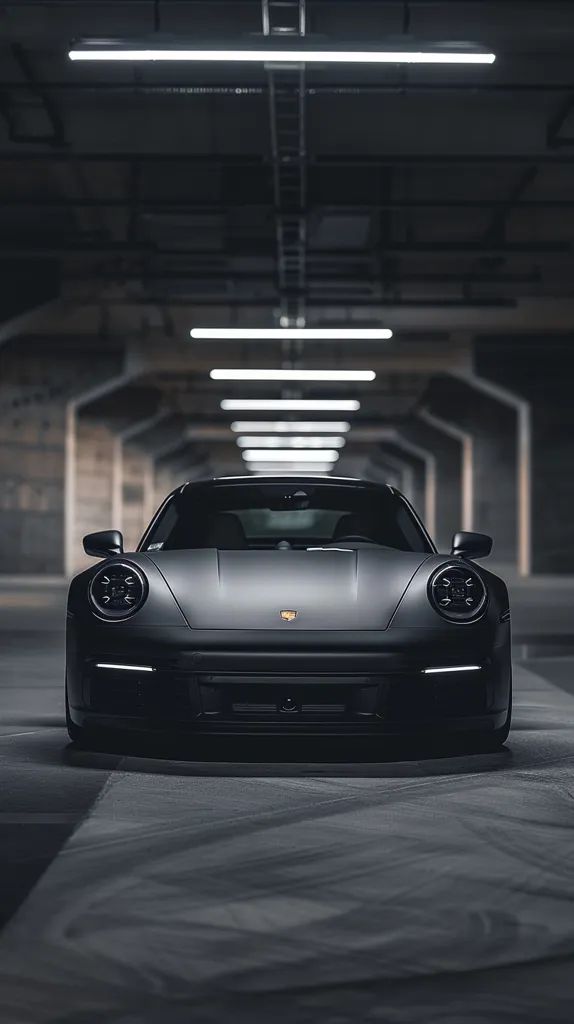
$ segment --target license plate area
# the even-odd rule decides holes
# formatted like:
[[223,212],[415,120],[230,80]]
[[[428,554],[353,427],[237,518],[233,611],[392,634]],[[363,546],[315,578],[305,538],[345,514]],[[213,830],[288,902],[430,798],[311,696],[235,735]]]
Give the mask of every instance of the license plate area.
[[317,720],[372,715],[376,714],[378,686],[370,677],[337,680],[332,677],[305,677],[295,678],[288,676],[239,677],[229,675],[200,677],[198,681],[202,711],[205,716],[229,719],[255,720],[270,719],[287,722],[294,719]]

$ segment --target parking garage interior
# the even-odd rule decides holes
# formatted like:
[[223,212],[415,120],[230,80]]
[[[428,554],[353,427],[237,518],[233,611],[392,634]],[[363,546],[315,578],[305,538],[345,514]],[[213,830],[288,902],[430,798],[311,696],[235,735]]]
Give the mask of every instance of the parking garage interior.
[[[572,1020],[574,685],[574,406],[572,400],[574,324],[574,5],[568,0],[17,0],[0,4],[0,1016],[8,1024],[138,1024],[270,1020],[281,1022],[568,1022]],[[515,711],[510,739],[499,753],[466,754],[354,741],[220,738],[169,748],[81,751],[68,741],[64,717],[65,595],[70,578],[93,563],[81,544],[86,533],[117,528],[131,552],[166,495],[189,480],[306,471],[391,485],[406,495],[445,555],[457,529],[493,535],[494,551],[485,566],[506,578],[511,593]],[[153,59],[117,59],[121,49],[155,54]]]

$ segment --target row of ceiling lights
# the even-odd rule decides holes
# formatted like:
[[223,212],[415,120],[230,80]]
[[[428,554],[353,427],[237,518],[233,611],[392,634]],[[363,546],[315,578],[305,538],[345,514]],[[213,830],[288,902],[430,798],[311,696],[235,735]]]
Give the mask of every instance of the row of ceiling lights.
[[[386,49],[309,49],[298,41],[296,46],[279,49],[267,41],[258,49],[209,49],[172,44],[162,46],[157,36],[152,43],[128,44],[121,41],[87,41],[69,50],[71,61],[184,62],[266,63],[273,62],[303,64],[449,64],[488,65],[494,62],[495,54],[467,44],[457,46],[393,47]],[[230,329],[196,328],[191,331],[192,338],[202,339],[261,340],[384,340],[393,336],[389,329],[309,329],[297,324],[294,328],[286,325],[278,329]],[[361,404],[355,400],[263,399],[223,399],[220,404],[223,411],[357,411]],[[371,371],[293,371],[279,370],[241,371],[213,370],[211,376],[215,380],[336,381],[374,380],[375,374]],[[245,446],[252,440],[247,434],[237,439],[245,461],[268,471],[287,470],[287,459],[291,459],[296,443],[304,440],[296,434],[290,441],[289,448],[281,447],[281,439],[271,437],[257,449]],[[316,437],[308,438],[298,449],[297,463],[292,463],[290,469],[295,473],[318,456],[312,447],[321,447],[322,462],[313,466],[315,472],[326,472],[337,460],[345,439],[338,435],[331,448],[322,448],[323,439]],[[274,448],[275,463],[267,462],[270,447]],[[300,433],[307,432],[300,423],[292,425]],[[283,421],[278,434],[288,430]],[[346,423],[342,434],[348,431],[350,425]]]
[[[344,436],[281,436],[286,424],[281,424],[281,430],[277,432],[275,423],[266,423],[268,437],[258,438],[246,434],[237,438],[236,444],[243,450],[242,454],[249,467],[257,471],[259,464],[263,463],[265,472],[280,469],[279,462],[284,466],[288,461],[290,471],[323,473],[328,471],[339,457],[338,449],[343,448],[346,442]],[[213,380],[307,382],[370,382],[376,379],[376,371],[369,370],[225,369],[213,369],[209,375]],[[360,403],[354,400],[326,400],[284,399],[244,400],[225,399],[220,403],[223,410],[245,408],[286,409],[343,409],[353,411],[359,408]],[[310,430],[329,430],[327,426],[320,421],[307,424]],[[273,463],[269,462],[270,452],[266,449],[273,449]],[[298,424],[287,424],[296,430]],[[346,432],[351,424],[345,423]]]
[[[293,420],[265,421],[249,421],[233,421],[230,426],[232,431],[240,435],[237,439],[237,444],[242,447],[257,449],[280,447],[282,441],[288,450],[291,446],[290,441],[296,441],[296,448],[321,448],[325,447],[332,449],[343,447],[346,439],[340,435],[348,433],[351,429],[351,424],[347,421],[330,421],[326,420],[310,421]],[[317,462],[304,464],[295,460],[295,452],[292,451],[294,461],[290,463],[265,462],[253,463],[250,467],[253,472],[303,472],[328,473],[334,464],[321,461],[322,451],[316,453]],[[268,436],[248,436],[249,432],[253,434],[261,433]],[[274,453],[270,451],[269,458],[274,458]]]
[[[242,434],[236,442],[249,469],[255,472],[303,472],[326,473],[332,468],[346,442],[342,435],[351,429],[348,421],[237,421],[231,429]],[[389,340],[393,332],[384,328],[308,328],[300,326],[270,329],[224,328],[193,328],[189,335],[197,340]],[[334,383],[371,382],[377,378],[374,370],[307,369],[273,369],[217,368],[210,371],[210,379],[228,381],[270,381],[283,383],[326,382]],[[220,404],[223,411],[358,411],[361,402],[353,399],[291,399],[223,399]],[[249,431],[265,433],[269,436],[261,438],[249,436]],[[290,437],[280,436],[286,433],[294,434]],[[297,436],[306,433],[313,436]]]
[[[346,439],[341,433],[333,435],[329,431],[342,428],[342,433],[347,433],[351,427],[347,421],[281,421],[277,422],[235,421],[231,429],[246,428],[267,432],[267,436],[260,437],[243,434],[237,437],[236,442],[249,469],[256,471],[270,472],[277,471],[299,473],[325,473],[331,470],[339,457],[339,450],[345,446]],[[254,408],[307,409],[317,410],[340,408],[353,411],[360,407],[360,402],[353,400],[331,400],[279,399],[275,400],[261,400]],[[251,403],[259,400],[240,400],[226,399],[221,402],[222,409],[253,408]],[[322,436],[317,431],[325,432]]]

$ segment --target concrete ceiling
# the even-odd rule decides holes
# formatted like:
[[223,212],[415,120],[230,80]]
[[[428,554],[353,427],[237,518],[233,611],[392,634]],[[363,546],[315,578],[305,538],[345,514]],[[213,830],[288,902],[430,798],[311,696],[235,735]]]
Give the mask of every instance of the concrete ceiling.
[[[300,12],[301,5],[197,0],[20,0],[1,6],[0,157],[0,227],[8,296],[0,313],[5,319],[52,297],[57,303],[31,325],[45,339],[89,333],[128,339],[141,362],[141,385],[152,388],[159,406],[207,426],[221,426],[222,386],[208,381],[210,366],[303,364],[376,368],[377,382],[360,389],[364,424],[402,419],[417,405],[430,376],[450,365],[464,366],[473,332],[573,331],[574,141],[573,16],[567,0],[489,2],[485,0],[306,0],[306,39],[342,47],[394,37],[481,42],[498,55],[493,67],[427,68],[308,66],[303,75],[239,65],[76,65],[67,60],[68,45],[78,36],[143,36],[154,30],[207,42],[246,43],[261,36],[266,5],[276,31]],[[194,325],[273,326],[281,313],[296,311],[311,325],[389,325],[397,332],[391,345],[341,346],[189,345],[188,329]],[[261,385],[230,385],[225,393],[258,396]],[[280,177],[286,161],[298,165],[290,186]],[[298,136],[295,148],[283,141],[289,122]],[[336,389],[313,388],[306,396],[338,395]],[[296,242],[285,235],[296,225]]]

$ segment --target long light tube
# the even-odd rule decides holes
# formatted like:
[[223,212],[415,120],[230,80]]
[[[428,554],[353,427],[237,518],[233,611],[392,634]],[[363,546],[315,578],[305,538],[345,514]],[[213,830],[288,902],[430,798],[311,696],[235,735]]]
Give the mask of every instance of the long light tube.
[[209,377],[214,380],[249,381],[317,381],[340,382],[369,382],[375,380],[377,374],[371,370],[350,370],[272,369],[212,369]]
[[390,329],[378,328],[251,328],[219,328],[197,327],[190,330],[191,337],[196,340],[245,340],[249,341],[266,340],[317,340],[338,341],[355,340],[359,341],[378,340],[387,340],[393,337],[393,333]]
[[291,450],[282,449],[274,450],[271,456],[269,450],[261,449],[245,449],[242,453],[243,459],[247,462],[265,462],[271,460],[277,462],[316,462],[332,463],[337,461],[339,457],[339,452],[335,450],[321,450],[320,455],[315,451],[309,450],[299,450],[295,453]]
[[142,672],[154,672],[155,668],[151,666],[139,665],[133,665],[110,663],[96,663],[96,668],[101,669],[116,670]]
[[345,437],[329,436],[266,436],[262,437],[246,435],[236,438],[236,445],[241,448],[303,449],[322,449],[326,448],[339,449],[345,447],[346,441]]
[[331,433],[335,434],[346,433],[351,429],[351,423],[344,421],[323,421],[319,420],[313,421],[260,421],[233,421],[230,426],[234,433],[246,434],[257,432],[273,434],[280,433],[290,434],[295,433]]
[[186,62],[234,62],[263,63],[268,62],[295,63],[390,64],[493,64],[496,54],[488,52],[445,50],[392,50],[386,51],[352,50],[258,49],[254,50],[230,49],[157,48],[151,47],[138,49],[125,46],[93,45],[88,48],[71,48],[68,54],[71,61]]
[[281,475],[288,474],[328,474],[333,468],[334,463],[301,463],[297,462],[287,463],[278,463],[274,462],[264,463],[258,463],[248,464],[247,468],[252,474],[257,475],[269,473]]
[[463,665],[461,666],[437,667],[432,667],[423,669],[423,674],[447,673],[477,671],[481,669],[481,665]]
[[360,404],[359,400],[307,399],[223,399],[220,404],[221,409],[225,411],[337,411],[356,411],[360,409]]

